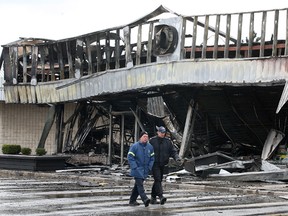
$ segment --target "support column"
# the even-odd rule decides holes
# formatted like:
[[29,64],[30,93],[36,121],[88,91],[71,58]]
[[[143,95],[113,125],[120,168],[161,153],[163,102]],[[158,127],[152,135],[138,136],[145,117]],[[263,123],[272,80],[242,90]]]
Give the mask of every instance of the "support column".
[[38,144],[38,148],[43,148],[45,147],[45,143],[48,136],[51,128],[53,124],[55,117],[56,110],[55,105],[52,105],[49,109],[47,118],[42,132],[41,137]]
[[124,160],[124,145],[125,129],[124,127],[125,123],[124,125],[125,121],[125,117],[123,113],[121,116],[121,153],[120,158],[121,162],[121,166],[123,166]]
[[55,137],[56,149],[56,153],[62,153],[63,149],[63,138],[64,132],[63,128],[64,122],[63,123],[64,115],[64,104],[58,104],[60,105],[56,105],[56,132]]
[[112,110],[112,106],[110,106],[109,117],[109,137],[108,148],[108,152],[107,165],[111,165],[112,163],[112,154],[111,156],[112,151],[112,147],[113,133],[113,119]]
[[185,125],[184,129],[183,136],[180,148],[179,154],[180,158],[183,158],[185,155],[186,150],[189,145],[189,137],[192,135],[188,133],[192,130],[189,130],[191,124],[191,120],[193,115],[193,110],[194,102],[192,99],[189,104],[188,110],[187,113]]
[[134,112],[131,108],[131,110],[135,118],[135,128],[134,141],[136,142],[138,140],[140,131],[139,128],[140,127],[142,131],[145,131],[145,129],[141,122],[141,119],[137,116],[139,116],[139,109],[137,105],[136,112]]

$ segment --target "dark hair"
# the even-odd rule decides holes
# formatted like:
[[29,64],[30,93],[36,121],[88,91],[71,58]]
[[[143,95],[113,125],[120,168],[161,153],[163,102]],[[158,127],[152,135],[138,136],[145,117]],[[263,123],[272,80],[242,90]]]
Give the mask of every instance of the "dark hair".
[[139,136],[140,139],[144,134],[148,135],[148,133],[146,131],[142,131]]

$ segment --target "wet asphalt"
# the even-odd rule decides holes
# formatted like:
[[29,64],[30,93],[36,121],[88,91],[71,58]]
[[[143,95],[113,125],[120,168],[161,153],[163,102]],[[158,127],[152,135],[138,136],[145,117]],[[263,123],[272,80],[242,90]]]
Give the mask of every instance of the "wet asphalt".
[[[31,216],[62,215],[124,215],[130,216],[135,215],[147,216],[166,215],[214,215],[288,215],[288,192],[286,182],[252,183],[234,183],[222,181],[211,181],[190,179],[175,183],[164,183],[165,196],[167,197],[167,203],[164,205],[151,205],[145,208],[139,197],[138,202],[142,203],[135,207],[128,206],[129,197],[134,181],[130,178],[115,176],[102,176],[81,174],[73,175],[69,174],[29,172],[13,171],[0,170],[0,215],[27,215]],[[149,194],[152,182],[149,178],[145,184],[147,193]]]

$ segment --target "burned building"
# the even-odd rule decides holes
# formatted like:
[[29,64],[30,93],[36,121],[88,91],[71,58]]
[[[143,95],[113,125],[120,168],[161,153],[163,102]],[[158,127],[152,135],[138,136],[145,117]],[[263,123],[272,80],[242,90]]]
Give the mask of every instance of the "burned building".
[[[221,150],[233,156],[248,155],[261,155],[265,142],[271,133],[281,137],[280,142],[286,145],[287,121],[287,70],[288,36],[287,9],[283,9],[226,14],[214,14],[186,16],[178,14],[160,5],[155,11],[129,24],[61,40],[53,40],[38,38],[21,38],[17,41],[3,45],[0,64],[4,68],[5,90],[5,104],[37,106],[47,107],[48,118],[43,123],[37,140],[33,145],[42,147],[53,144],[54,150],[50,153],[74,152],[92,150],[107,153],[109,164],[113,155],[119,155],[122,163],[125,156],[125,148],[136,140],[140,131],[145,129],[151,136],[155,135],[155,125],[163,125],[168,128],[169,134],[183,157],[192,157]],[[170,14],[169,18],[161,18],[162,14]],[[50,143],[46,143],[48,136],[52,136]],[[2,138],[1,144],[8,142]],[[101,145],[101,150],[94,150]],[[54,134],[50,135],[52,126]]]

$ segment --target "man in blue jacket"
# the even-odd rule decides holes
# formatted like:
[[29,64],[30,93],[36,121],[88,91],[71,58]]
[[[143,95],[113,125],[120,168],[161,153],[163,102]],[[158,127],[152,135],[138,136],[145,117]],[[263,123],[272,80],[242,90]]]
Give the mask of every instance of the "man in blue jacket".
[[147,196],[144,189],[144,184],[143,186],[144,181],[148,176],[152,169],[154,161],[154,150],[152,145],[148,142],[149,138],[148,133],[144,131],[140,133],[140,135],[139,140],[130,147],[127,157],[130,165],[131,172],[130,174],[134,177],[135,181],[134,187],[133,187],[129,202],[129,205],[134,206],[136,206],[141,205],[136,201],[139,194],[146,208],[150,203],[150,199]]

